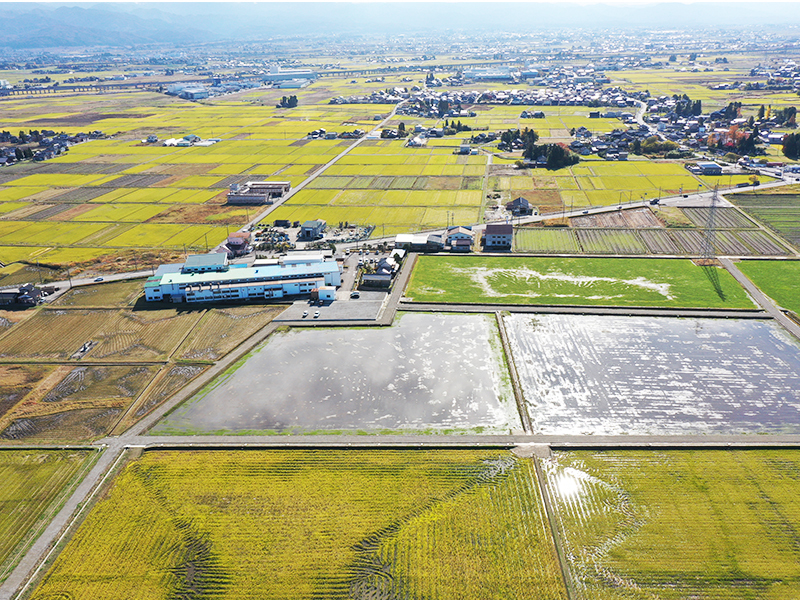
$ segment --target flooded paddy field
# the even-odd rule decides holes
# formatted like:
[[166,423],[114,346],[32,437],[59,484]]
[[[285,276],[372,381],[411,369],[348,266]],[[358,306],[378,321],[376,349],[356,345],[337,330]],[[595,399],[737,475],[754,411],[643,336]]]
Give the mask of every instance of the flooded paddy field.
[[544,461],[543,468],[572,582],[572,600],[605,600],[636,599],[661,600],[784,599],[800,597],[800,548],[796,534],[800,525],[800,451],[786,450],[576,451],[555,452],[552,458]]
[[510,315],[503,318],[535,433],[561,435],[658,435],[744,433],[800,433],[800,345],[773,321],[568,315]]
[[260,433],[403,432],[469,432],[504,433],[521,428],[494,319],[486,315],[404,314],[390,328],[292,330],[277,334],[155,427],[154,434],[186,434],[219,432]]

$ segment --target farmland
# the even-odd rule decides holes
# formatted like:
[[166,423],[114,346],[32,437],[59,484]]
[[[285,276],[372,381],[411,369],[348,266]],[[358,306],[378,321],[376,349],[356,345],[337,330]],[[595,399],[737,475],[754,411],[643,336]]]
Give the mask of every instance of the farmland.
[[796,419],[800,385],[800,344],[773,321],[756,319],[728,319],[559,314],[508,314],[503,320],[534,433],[550,435],[637,435],[800,434],[800,425]]
[[771,297],[779,306],[792,311],[796,314],[800,314],[800,295],[798,295],[798,282],[800,282],[800,262],[796,261],[740,261],[736,266],[767,295]]
[[772,190],[753,194],[737,194],[729,196],[730,200],[749,214],[765,224],[796,246],[800,245],[800,197],[795,186],[784,188],[784,193],[776,193]]
[[661,600],[695,598],[702,600],[784,598],[800,595],[800,559],[793,533],[800,524],[797,478],[793,476],[800,464],[800,457],[795,450],[646,451],[556,452],[552,460],[545,462],[549,492],[554,502],[578,600],[591,599],[649,598]]
[[[164,418],[151,432],[155,435],[189,435],[199,433],[251,434],[390,433],[502,433],[520,429],[519,416],[513,398],[494,320],[487,315],[403,314],[391,328],[293,330],[273,336],[196,395]],[[459,345],[439,348],[437,341],[447,336],[458,336]],[[304,373],[301,380],[288,373]]]
[[[16,313],[10,313],[18,324],[6,319],[7,325],[0,329],[0,440],[7,442],[46,442],[91,440],[131,426],[247,338],[267,325],[283,308],[279,306],[236,306],[180,311],[173,308],[144,308],[133,301],[141,295],[141,281],[122,281],[74,288],[59,299],[56,306],[38,309],[20,320]],[[88,341],[92,344],[86,352],[79,352]],[[87,363],[77,363],[76,356]]]
[[713,267],[700,267],[687,260],[596,258],[591,259],[531,257],[432,257],[422,256],[418,260],[405,295],[416,302],[458,302],[500,304],[545,304],[747,308],[754,307],[744,291],[726,271]]
[[149,452],[126,467],[105,499],[96,506],[31,597],[38,600],[57,596],[149,598],[180,596],[187,590],[215,597],[347,598],[365,596],[451,598],[525,598],[533,588],[540,599],[566,598],[532,463],[502,450],[324,450],[225,452]]
[[83,474],[86,467],[90,464],[93,452],[85,450],[37,450],[2,450],[0,454],[0,480],[3,484],[0,488],[0,535],[0,582],[4,581],[35,536],[54,514],[59,500]]

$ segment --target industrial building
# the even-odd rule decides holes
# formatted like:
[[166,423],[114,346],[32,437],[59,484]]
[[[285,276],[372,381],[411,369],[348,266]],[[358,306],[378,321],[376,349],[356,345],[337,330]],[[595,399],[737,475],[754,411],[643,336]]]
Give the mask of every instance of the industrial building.
[[202,302],[271,299],[311,294],[312,290],[327,286],[341,286],[340,266],[334,261],[328,261],[320,256],[306,256],[296,260],[289,258],[270,264],[258,264],[251,267],[229,264],[226,254],[210,254],[190,256],[185,264],[178,269],[161,269],[145,282],[145,297],[147,301],[185,302],[189,303]]
[[277,66],[273,65],[266,74],[260,75],[263,82],[281,82],[295,80],[307,80],[311,81],[315,80],[318,76],[316,72],[309,69],[283,69]]
[[272,204],[274,198],[279,198],[290,191],[292,183],[283,181],[251,181],[244,184],[231,184],[227,196],[228,204],[249,205]]

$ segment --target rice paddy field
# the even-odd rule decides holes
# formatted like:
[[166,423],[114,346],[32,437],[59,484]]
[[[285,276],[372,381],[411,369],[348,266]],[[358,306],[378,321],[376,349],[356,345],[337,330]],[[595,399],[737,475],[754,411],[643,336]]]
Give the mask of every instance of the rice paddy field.
[[[447,433],[505,433],[522,429],[494,319],[487,315],[428,314],[403,314],[391,328],[335,329],[297,329],[275,335],[158,423],[150,432],[155,435],[228,434],[256,434],[391,433],[414,434]],[[458,344],[442,343],[446,339],[458,339]]]
[[31,597],[37,600],[58,597],[123,597],[139,600],[194,596],[225,598],[259,597],[280,598],[529,598],[533,589],[542,600],[567,598],[532,461],[503,450],[310,450],[148,452],[128,465],[75,534]]
[[[59,299],[56,306],[38,309],[17,322],[2,317],[0,335],[0,442],[19,443],[93,440],[114,432],[121,433],[155,408],[250,336],[269,324],[283,308],[274,306],[239,306],[208,308],[184,312],[173,309],[144,309],[133,304],[141,294],[141,282],[125,281],[75,288]],[[87,352],[79,352],[86,342],[92,343]]]
[[674,451],[647,450],[643,451],[572,452],[558,451],[544,463],[548,489],[554,505],[573,584],[572,597],[581,600],[641,599],[662,600],[693,598],[699,600],[792,598],[800,594],[800,557],[794,533],[800,525],[797,472],[800,456],[796,450],[696,450]]
[[534,433],[549,435],[637,435],[800,434],[800,343],[773,320],[543,314],[539,315],[513,314],[504,317],[505,328]]
[[89,450],[1,450],[0,455],[0,504],[0,584],[4,581],[35,537],[47,524],[57,510],[59,503],[86,472],[93,460],[95,453]]
[[755,308],[743,289],[723,268],[698,266],[688,260],[603,258],[498,257],[468,256],[450,257],[419,256],[405,293],[414,302],[442,302],[500,304],[542,304],[689,307],[734,308]]

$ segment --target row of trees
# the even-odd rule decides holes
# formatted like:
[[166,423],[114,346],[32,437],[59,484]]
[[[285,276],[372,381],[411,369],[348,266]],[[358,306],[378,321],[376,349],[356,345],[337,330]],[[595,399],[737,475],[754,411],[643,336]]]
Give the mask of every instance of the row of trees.
[[578,155],[572,152],[566,147],[560,144],[549,144],[537,145],[539,135],[533,130],[527,128],[521,131],[519,129],[506,131],[501,134],[501,144],[509,148],[516,144],[522,143],[523,159],[537,161],[543,157],[546,161],[546,168],[553,170],[576,164],[581,160]]
[[673,98],[676,102],[675,111],[679,116],[698,116],[702,114],[702,102],[699,100],[692,101],[687,94],[679,95],[674,93]]

